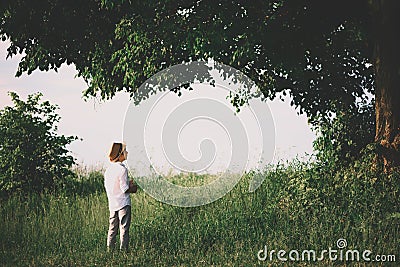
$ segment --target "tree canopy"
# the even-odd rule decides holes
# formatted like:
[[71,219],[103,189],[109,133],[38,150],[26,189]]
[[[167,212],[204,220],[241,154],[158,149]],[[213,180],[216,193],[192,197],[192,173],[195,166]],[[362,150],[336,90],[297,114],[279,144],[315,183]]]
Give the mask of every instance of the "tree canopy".
[[[360,108],[368,102],[370,96],[383,88],[377,66],[386,73],[392,73],[384,79],[390,84],[386,99],[379,100],[381,104],[378,108],[377,117],[383,116],[376,129],[398,128],[400,114],[398,110],[390,111],[379,107],[396,106],[394,102],[398,93],[395,88],[398,53],[388,56],[397,50],[392,42],[397,36],[395,26],[399,19],[396,12],[400,10],[398,1],[369,1],[365,0],[341,1],[287,1],[283,0],[269,1],[243,1],[239,0],[217,1],[204,0],[194,1],[163,1],[89,0],[84,2],[61,0],[45,0],[38,2],[23,0],[4,0],[1,5],[1,19],[0,34],[11,41],[7,56],[25,52],[16,74],[29,73],[36,69],[46,70],[59,68],[63,62],[75,64],[79,75],[87,81],[88,87],[84,94],[88,96],[99,96],[104,99],[113,97],[117,91],[127,91],[138,102],[148,97],[147,93],[138,91],[139,86],[148,78],[164,68],[187,61],[212,59],[232,66],[248,75],[260,88],[265,98],[272,99],[279,93],[292,95],[292,105],[307,113],[312,124],[327,120],[334,114],[340,111],[357,113]],[[397,150],[400,143],[400,135],[398,130],[387,133],[377,131],[376,140],[385,139]]]
[[[212,58],[217,61],[230,65],[244,72],[256,82],[262,90],[265,97],[274,98],[277,93],[289,88],[293,103],[311,116],[322,115],[338,106],[347,108],[354,105],[356,97],[363,97],[365,91],[372,92],[371,44],[368,40],[369,31],[365,30],[368,19],[366,1],[334,1],[294,1],[290,4],[284,1],[220,1],[198,1],[190,3],[186,1],[103,1],[90,0],[82,4],[75,1],[19,1],[5,1],[3,8],[2,34],[13,42],[7,52],[9,56],[25,52],[16,74],[29,73],[38,68],[42,70],[57,69],[65,62],[75,64],[80,75],[85,78],[89,86],[85,94],[89,96],[100,94],[102,98],[112,97],[117,91],[124,90],[131,92],[133,97],[147,98],[136,91],[147,78],[166,67],[186,61]],[[341,96],[332,100],[332,95]]]

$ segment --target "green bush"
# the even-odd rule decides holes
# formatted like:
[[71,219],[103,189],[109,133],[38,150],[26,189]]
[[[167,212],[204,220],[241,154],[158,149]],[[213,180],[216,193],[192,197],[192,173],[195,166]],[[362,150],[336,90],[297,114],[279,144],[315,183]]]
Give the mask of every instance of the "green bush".
[[58,186],[64,178],[71,174],[70,168],[74,162],[73,157],[69,155],[66,146],[76,139],[77,137],[60,135],[56,132],[60,117],[56,112],[57,106],[51,104],[47,101],[40,101],[42,96],[40,93],[27,96],[27,101],[22,101],[16,93],[11,92],[10,95],[15,106],[8,106],[0,111],[0,191],[2,196],[14,193],[29,192],[41,192],[48,189],[52,190]]
[[316,158],[324,164],[332,167],[336,166],[340,166],[344,164],[350,164],[360,158],[360,153],[366,146],[374,141],[374,131],[370,131],[375,128],[375,113],[373,103],[370,103],[359,107],[354,110],[349,110],[340,112],[330,120],[322,122],[315,128],[316,131],[319,135],[313,144],[314,149],[316,152]]

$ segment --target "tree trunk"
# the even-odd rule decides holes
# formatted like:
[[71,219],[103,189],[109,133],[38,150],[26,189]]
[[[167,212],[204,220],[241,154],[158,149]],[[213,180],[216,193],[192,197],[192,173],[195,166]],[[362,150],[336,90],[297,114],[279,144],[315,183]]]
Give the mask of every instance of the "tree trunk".
[[400,1],[394,0],[373,0],[373,11],[375,30],[374,64],[375,72],[375,93],[376,125],[375,141],[380,145],[381,149],[378,156],[383,160],[385,171],[400,166],[400,51],[399,29],[400,21]]

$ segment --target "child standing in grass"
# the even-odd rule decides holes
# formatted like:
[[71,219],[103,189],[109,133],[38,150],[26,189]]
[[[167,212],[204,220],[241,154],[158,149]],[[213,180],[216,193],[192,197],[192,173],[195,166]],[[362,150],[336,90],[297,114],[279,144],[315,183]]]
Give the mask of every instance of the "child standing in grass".
[[120,250],[128,251],[129,237],[129,231],[131,220],[131,204],[130,193],[135,193],[137,190],[137,186],[133,184],[133,181],[129,181],[128,176],[128,170],[122,162],[127,159],[128,153],[126,150],[126,145],[122,143],[113,143],[109,154],[110,164],[105,173],[104,178],[105,178],[104,183],[108,199],[110,215],[109,218],[109,227],[107,239],[107,248],[109,252],[115,248],[116,238],[119,228],[120,230]]

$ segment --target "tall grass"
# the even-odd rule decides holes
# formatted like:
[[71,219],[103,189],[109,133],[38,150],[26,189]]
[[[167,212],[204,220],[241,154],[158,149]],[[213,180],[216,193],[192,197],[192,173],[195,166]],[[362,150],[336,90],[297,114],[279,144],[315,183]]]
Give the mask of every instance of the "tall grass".
[[[246,174],[234,189],[224,197],[208,205],[194,208],[179,208],[160,203],[141,191],[132,196],[132,221],[130,247],[129,253],[106,253],[106,233],[108,225],[107,199],[104,191],[100,172],[82,175],[79,182],[70,182],[69,186],[74,186],[75,193],[65,187],[57,194],[31,195],[27,197],[17,196],[1,201],[0,236],[0,265],[7,266],[221,266],[306,265],[308,261],[286,262],[275,260],[258,261],[257,252],[266,246],[271,250],[313,249],[317,251],[336,247],[336,242],[340,237],[347,240],[349,249],[369,249],[375,254],[395,254],[398,265],[400,237],[399,216],[399,173],[395,172],[389,175],[374,172],[368,165],[362,162],[337,172],[332,172],[319,165],[294,161],[287,165],[278,165],[265,170],[265,182],[253,193],[248,193],[248,187],[253,173]],[[179,184],[197,183],[207,177],[185,176],[172,177]],[[322,266],[346,263],[326,260],[314,263]],[[351,262],[355,265],[364,263]]]

